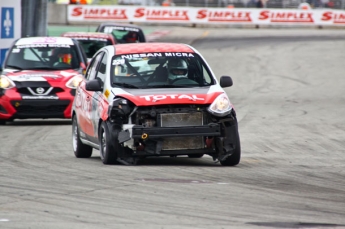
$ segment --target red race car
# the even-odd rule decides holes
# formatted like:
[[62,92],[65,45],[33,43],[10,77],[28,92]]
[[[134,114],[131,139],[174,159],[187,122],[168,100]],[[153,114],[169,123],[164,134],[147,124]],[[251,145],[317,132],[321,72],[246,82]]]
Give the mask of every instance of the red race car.
[[97,27],[96,32],[102,32],[111,34],[115,39],[116,39],[117,43],[138,43],[147,42],[146,39],[144,32],[139,26],[131,24],[124,24],[108,22],[104,22],[106,23],[102,23]]
[[66,32],[60,35],[63,37],[68,37],[73,38],[79,41],[79,42],[83,48],[88,58],[91,59],[96,52],[101,48],[107,45],[113,45],[118,43],[111,34],[107,33],[95,32]]
[[230,76],[221,76],[219,82],[201,54],[194,48],[188,45],[173,43],[137,43],[107,46],[99,50],[92,59],[83,80],[77,89],[72,111],[72,126],[73,148],[75,156],[79,158],[91,157],[93,148],[98,149],[102,160],[104,164],[136,164],[140,158],[150,157],[186,155],[191,158],[201,157],[205,154],[210,155],[214,161],[219,161],[222,165],[229,166],[237,165],[240,161],[241,151],[236,114],[235,110],[223,88],[232,86],[233,82]]
[[4,61],[1,75],[0,76],[0,124],[4,124],[15,119],[40,118],[71,118],[71,110],[76,87],[83,78],[82,72],[86,70],[87,60],[85,53],[79,43],[75,40],[70,38],[54,37],[29,37],[17,39],[9,50]]

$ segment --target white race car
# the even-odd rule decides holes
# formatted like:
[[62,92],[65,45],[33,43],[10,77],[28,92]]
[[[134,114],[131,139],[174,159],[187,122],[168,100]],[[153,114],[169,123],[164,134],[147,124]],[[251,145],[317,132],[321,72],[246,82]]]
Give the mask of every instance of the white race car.
[[187,155],[192,158],[202,157],[205,153],[212,156],[215,161],[219,161],[222,165],[231,166],[237,165],[240,161],[241,153],[240,141],[235,110],[223,88],[233,85],[231,77],[221,75],[219,83],[206,61],[198,51],[189,45],[172,43],[136,43],[107,46],[99,50],[92,59],[86,73],[86,79],[82,81],[77,90],[72,113],[73,121],[73,148],[75,156],[79,158],[91,157],[93,148],[100,150],[101,158],[104,164],[114,164],[119,162],[125,164],[134,164],[141,158],[150,157]]

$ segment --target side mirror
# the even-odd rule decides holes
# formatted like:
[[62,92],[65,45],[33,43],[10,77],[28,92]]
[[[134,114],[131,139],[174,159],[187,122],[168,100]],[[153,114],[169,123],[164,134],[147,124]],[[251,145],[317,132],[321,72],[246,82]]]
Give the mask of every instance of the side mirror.
[[220,79],[220,86],[223,88],[227,87],[231,87],[233,84],[232,78],[229,76],[221,76]]
[[102,91],[103,89],[103,88],[100,81],[97,79],[92,79],[94,80],[87,81],[85,87],[87,91]]

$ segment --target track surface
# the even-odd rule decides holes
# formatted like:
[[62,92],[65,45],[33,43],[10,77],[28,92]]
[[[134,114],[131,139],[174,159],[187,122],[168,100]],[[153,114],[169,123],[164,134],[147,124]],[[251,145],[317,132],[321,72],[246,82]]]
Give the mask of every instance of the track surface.
[[0,228],[12,229],[31,228],[37,229],[142,228],[153,229],[170,228],[175,229],[194,228],[345,228],[345,51],[345,30],[285,29],[225,29],[170,27],[171,32],[160,40],[190,43],[204,55],[218,77],[222,75],[231,75],[235,84],[227,92],[238,113],[243,158],[237,167],[224,167],[214,163],[209,156],[200,159],[178,158],[147,159],[137,166],[106,166],[101,163],[99,152],[95,150],[92,159],[78,159],[74,157],[71,144],[71,124],[69,120],[31,121],[19,120],[0,127]]

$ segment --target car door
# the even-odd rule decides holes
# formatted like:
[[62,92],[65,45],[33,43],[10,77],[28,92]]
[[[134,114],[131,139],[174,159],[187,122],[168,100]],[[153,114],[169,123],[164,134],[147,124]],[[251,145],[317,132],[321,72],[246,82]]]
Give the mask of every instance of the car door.
[[103,90],[102,91],[98,91],[93,93],[91,99],[92,99],[91,104],[92,102],[91,113],[91,118],[90,122],[92,123],[94,136],[90,137],[91,142],[98,143],[98,131],[99,127],[98,126],[101,114],[103,112],[105,105],[106,102],[107,104],[107,99],[104,92],[105,88],[104,87],[104,83],[106,79],[107,73],[106,74],[107,66],[107,62],[108,54],[105,52],[103,52],[98,55],[100,58],[99,65],[98,63],[97,69],[94,75],[94,79],[97,79],[101,84],[103,88]]
[[86,90],[85,86],[86,82],[95,78],[99,64],[103,55],[103,52],[99,52],[91,61],[89,65],[85,74],[86,81],[82,81],[78,90],[78,95],[77,95],[80,99],[80,105],[77,112],[78,113],[78,117],[77,117],[79,121],[80,129],[86,136],[85,137],[93,142],[94,136],[98,134],[94,132],[94,128],[92,120],[93,95],[97,93],[97,92],[90,91]]

